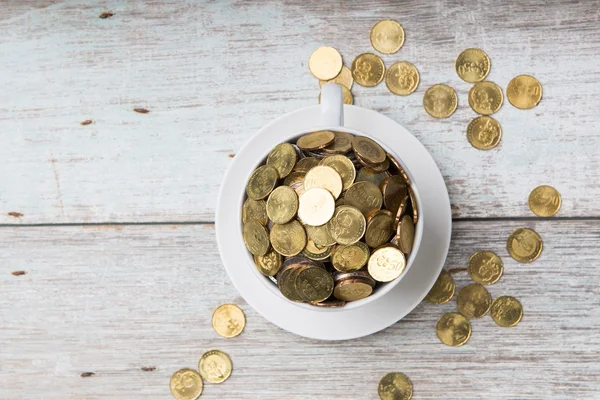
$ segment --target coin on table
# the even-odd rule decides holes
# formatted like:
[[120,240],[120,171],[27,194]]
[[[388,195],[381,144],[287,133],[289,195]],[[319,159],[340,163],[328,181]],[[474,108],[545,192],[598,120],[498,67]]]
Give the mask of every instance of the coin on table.
[[541,238],[538,233],[531,229],[527,228],[519,228],[510,235],[507,241],[507,249],[512,258],[523,263],[528,263],[537,259],[541,253],[543,248],[543,243]]
[[305,225],[316,226],[320,226],[327,223],[333,215],[335,208],[335,200],[329,191],[323,188],[315,187],[305,191],[300,198],[300,205],[298,209],[298,217]]
[[242,222],[245,223],[249,220],[255,220],[263,225],[266,225],[268,221],[268,218],[266,210],[266,202],[263,200],[254,200],[250,198],[247,198],[243,205],[242,212]]
[[356,170],[351,160],[347,157],[343,155],[334,155],[323,158],[320,162],[319,166],[320,165],[328,166],[334,169],[340,176],[342,180],[342,191],[346,190],[351,186],[354,181],[356,177]]
[[306,225],[305,228],[308,238],[312,240],[316,245],[322,247],[331,246],[337,243],[329,231],[328,224],[319,226],[314,226]]
[[352,140],[354,136],[351,134],[343,132],[334,132],[334,141],[328,146],[323,148],[322,151],[329,154],[345,154],[351,151],[352,147]]
[[358,279],[347,279],[336,283],[333,294],[335,298],[345,301],[357,301],[365,298],[369,296],[373,291],[373,286],[372,286],[364,280]]
[[521,321],[523,314],[523,309],[521,303],[515,298],[511,296],[501,296],[494,300],[491,307],[491,317],[496,323],[498,325],[502,327],[511,327],[516,325]]
[[344,197],[346,205],[349,205],[357,208],[365,215],[373,211],[379,210],[381,208],[383,201],[382,193],[376,185],[367,181],[362,181],[360,182],[355,182],[346,192]]
[[340,73],[335,77],[329,80],[319,80],[319,84],[321,88],[324,84],[335,83],[343,86],[350,90],[352,88],[354,81],[350,69],[343,65]]
[[413,247],[415,234],[415,230],[413,221],[411,217],[405,214],[401,219],[397,229],[399,238],[398,242],[398,246],[403,253],[408,254],[411,252]]
[[268,198],[266,206],[268,218],[276,224],[284,224],[293,219],[298,209],[299,205],[298,195],[296,193],[291,187],[285,186],[279,186],[272,191]]
[[373,213],[367,224],[365,235],[365,241],[368,246],[372,248],[376,248],[388,242],[394,234],[394,223],[395,215],[387,210],[380,210]]
[[427,89],[424,95],[423,104],[425,109],[428,114],[435,118],[447,118],[455,112],[458,104],[458,99],[455,90],[449,86],[442,84],[436,84]]
[[269,234],[266,228],[258,222],[254,220],[248,220],[243,226],[243,240],[247,248],[252,254],[261,256],[266,254],[269,248]]
[[536,106],[540,101],[542,97],[542,87],[538,80],[532,76],[528,75],[519,75],[510,81],[507,88],[507,98],[512,105],[520,109],[530,109]]
[[275,276],[279,271],[282,265],[282,256],[273,249],[263,256],[259,256],[255,255],[254,258],[255,264],[260,273],[266,276]]
[[368,246],[362,242],[357,242],[350,245],[338,245],[335,249],[332,256],[332,265],[337,271],[344,272],[351,272],[359,270],[366,264],[370,256],[370,251]]
[[298,156],[294,147],[289,143],[280,143],[271,150],[267,157],[266,165],[269,165],[275,168],[278,172],[279,178],[282,179],[286,177],[292,170],[297,160]]
[[490,70],[491,64],[489,57],[485,52],[477,48],[468,48],[459,54],[455,62],[455,68],[459,77],[465,81],[471,83],[479,82],[485,79]]
[[387,157],[386,153],[383,149],[378,143],[371,139],[367,137],[363,136],[355,136],[352,140],[352,148],[358,157],[370,164],[377,164],[385,162]]
[[355,58],[351,65],[351,71],[355,82],[362,86],[369,87],[375,86],[383,80],[385,73],[385,66],[383,60],[377,55],[370,53],[363,53]]
[[419,73],[416,67],[412,64],[408,62],[397,62],[390,66],[386,71],[385,80],[386,85],[391,92],[398,95],[408,95],[414,92],[418,86],[419,82]]
[[246,192],[249,197],[254,200],[260,200],[267,197],[275,187],[279,178],[278,171],[273,167],[268,165],[264,165],[259,167],[253,172],[248,181],[246,189]]
[[437,335],[441,342],[449,346],[461,346],[467,342],[471,335],[471,325],[466,317],[459,313],[454,312],[450,312],[443,315],[438,321],[436,328]]
[[222,337],[231,338],[239,335],[244,329],[246,322],[245,316],[242,310],[237,306],[233,304],[224,304],[215,309],[212,315],[212,325],[214,330]]
[[296,220],[293,220],[285,224],[275,224],[271,230],[270,235],[270,240],[271,244],[275,250],[282,255],[290,257],[299,254],[304,248],[306,244],[306,234],[304,229],[300,223]]
[[[343,86],[341,86],[342,94],[342,103],[352,105],[353,103],[353,97],[352,93],[347,87]],[[318,99],[318,103],[321,104],[321,94],[320,92]]]
[[482,81],[484,82],[479,82],[474,85],[469,92],[469,104],[474,111],[483,115],[489,115],[498,111],[503,103],[503,96],[502,89],[496,84],[490,81]]
[[175,399],[180,400],[196,400],[202,394],[203,388],[203,383],[201,375],[196,370],[185,368],[177,371],[170,377],[170,390]]
[[380,186],[383,196],[383,202],[386,208],[396,215],[402,201],[408,194],[408,187],[403,177],[399,175],[392,175],[382,181]]
[[313,188],[322,188],[327,190],[337,199],[341,193],[343,188],[343,184],[341,176],[336,170],[329,166],[318,165],[307,172],[304,181],[304,189],[307,191]]
[[528,201],[529,207],[534,214],[541,217],[549,217],[554,215],[559,211],[561,204],[561,195],[554,187],[543,185],[535,188],[530,194]]
[[377,282],[390,282],[397,278],[404,272],[406,265],[406,259],[401,250],[390,244],[389,246],[376,249],[372,254],[368,262],[368,272]]
[[393,20],[381,20],[372,27],[370,34],[370,40],[374,49],[384,54],[392,54],[398,51],[402,46],[404,42],[405,34],[402,26],[397,22]]
[[225,353],[219,350],[210,350],[203,354],[200,359],[198,365],[198,370],[200,374],[207,382],[214,383],[221,383],[230,377],[232,370],[232,363],[230,357]]
[[453,296],[455,292],[455,282],[451,275],[446,271],[442,270],[436,281],[433,286],[428,293],[425,298],[429,302],[435,304],[443,304],[448,302]]
[[472,280],[483,285],[489,285],[497,282],[503,274],[503,262],[493,251],[482,250],[475,253],[469,258],[468,265],[468,272]]
[[382,377],[378,386],[378,393],[381,400],[411,400],[413,393],[413,386],[411,380],[404,374],[397,372],[391,372]]
[[328,223],[328,227],[329,231],[338,244],[347,245],[353,244],[359,241],[364,235],[366,228],[366,221],[364,215],[357,208],[347,205],[343,205],[336,208],[333,216]]
[[485,287],[477,282],[464,287],[458,292],[457,299],[457,307],[459,312],[466,317],[470,319],[483,317],[490,309],[492,302],[491,296]]
[[307,241],[306,247],[303,249],[302,254],[308,258],[312,260],[318,261],[322,261],[327,260],[330,256],[333,250],[333,246],[328,246],[320,247],[315,244],[313,240],[309,238]]
[[303,300],[310,302],[320,302],[325,300],[333,293],[334,283],[333,278],[327,270],[314,266],[302,270],[298,275],[295,282],[296,289]]
[[296,144],[300,149],[309,151],[321,149],[327,146],[333,142],[335,137],[334,133],[330,131],[317,131],[302,136],[297,140]]
[[488,116],[479,116],[472,120],[467,127],[467,139],[472,146],[480,150],[489,150],[497,146],[501,138],[502,132],[500,125],[498,121]]
[[339,52],[335,48],[324,46],[317,49],[309,56],[308,65],[310,71],[317,79],[324,80],[329,80],[335,78],[341,71],[343,64],[342,58]]

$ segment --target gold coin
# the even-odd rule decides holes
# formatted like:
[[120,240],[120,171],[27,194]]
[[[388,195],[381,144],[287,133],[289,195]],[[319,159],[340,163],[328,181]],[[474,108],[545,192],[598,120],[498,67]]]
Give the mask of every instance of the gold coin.
[[324,158],[321,160],[319,165],[329,166],[333,168],[340,176],[342,180],[342,191],[347,190],[354,182],[356,175],[356,170],[353,163],[346,156],[342,155],[333,155]]
[[561,195],[554,187],[543,185],[535,188],[531,193],[528,200],[529,207],[534,214],[541,217],[549,217],[554,215],[559,211],[561,204]]
[[364,167],[359,170],[356,177],[355,182],[364,181],[368,181],[374,184],[378,187],[380,187],[382,182],[388,177],[390,176],[390,173],[387,171],[378,172],[369,167]]
[[493,251],[478,251],[470,257],[468,264],[468,271],[472,280],[483,285],[489,285],[497,282],[503,274],[503,262]]
[[293,256],[298,254],[303,250],[306,245],[306,234],[301,224],[297,220],[293,220],[285,224],[275,224],[270,233],[270,240],[273,247],[278,253],[284,256]]
[[266,210],[266,202],[263,200],[254,200],[250,198],[247,198],[243,205],[242,212],[242,222],[245,223],[249,220],[255,220],[261,224],[266,225],[268,221],[268,218]]
[[498,111],[503,103],[503,96],[502,89],[496,84],[490,81],[482,81],[484,82],[479,82],[474,85],[469,92],[469,104],[474,111],[483,115],[489,115]]
[[345,154],[351,151],[352,147],[351,144],[354,136],[351,134],[343,132],[334,132],[334,140],[329,146],[322,148],[323,152],[330,154]]
[[320,161],[321,160],[315,157],[306,157],[301,159],[300,159],[295,166],[293,171],[298,173],[301,174],[303,181],[305,173],[309,171],[312,168],[318,165]]
[[379,210],[382,206],[383,200],[382,194],[378,187],[369,181],[355,182],[346,192],[344,197],[346,205],[349,205],[357,208],[365,215],[373,211]]
[[399,277],[405,269],[406,265],[406,259],[403,253],[397,248],[391,245],[377,249],[372,254],[368,262],[368,272],[377,282],[389,282]]
[[390,66],[386,71],[385,80],[386,85],[391,92],[398,95],[408,95],[412,93],[417,89],[419,82],[419,73],[416,67],[412,64],[408,62],[397,62]]
[[325,300],[333,293],[334,283],[332,276],[327,270],[317,267],[309,267],[300,271],[297,277],[295,283],[296,288],[302,299],[309,302],[320,302]]
[[313,188],[322,188],[326,189],[337,199],[341,193],[343,187],[342,178],[336,170],[329,166],[324,166],[320,165],[313,168],[307,172],[304,181],[304,189],[307,191]]
[[295,191],[298,197],[301,197],[304,193],[305,192],[304,187],[304,182],[302,181],[298,181],[300,182],[296,182],[289,186],[289,187]]
[[319,307],[328,308],[336,308],[343,307],[346,303],[345,301],[339,300],[332,298],[322,302],[314,302],[310,303],[311,305]]
[[334,238],[332,237],[327,224],[319,226],[314,226],[306,225],[305,228],[308,238],[312,240],[317,246],[325,247],[334,245],[336,242]]
[[437,335],[441,342],[449,346],[461,346],[467,342],[471,335],[471,325],[467,318],[461,314],[454,312],[450,312],[443,315],[438,321],[436,328]]
[[472,120],[467,127],[467,139],[472,146],[480,150],[489,150],[497,146],[501,138],[502,132],[500,125],[496,120],[488,116],[479,116]]
[[195,400],[199,398],[203,390],[203,383],[201,375],[196,370],[185,368],[177,371],[170,377],[170,390],[175,399],[180,400]]
[[288,175],[283,181],[283,185],[292,187],[291,186],[294,184],[299,182],[302,184],[305,176],[305,171],[299,172],[301,171],[294,171]]
[[305,225],[318,226],[325,224],[330,220],[333,215],[335,208],[335,201],[330,192],[324,188],[315,187],[304,192],[300,199],[300,205],[298,209],[298,217]]
[[316,131],[302,136],[297,140],[296,144],[300,149],[305,150],[317,150],[325,147],[332,143],[333,143],[335,136],[333,132],[329,131]]
[[362,86],[369,87],[375,86],[383,80],[385,73],[385,66],[383,60],[377,55],[370,53],[363,53],[355,58],[351,66],[351,71],[355,82]]
[[383,20],[376,23],[372,28],[370,34],[370,40],[374,49],[384,54],[392,54],[398,51],[403,46],[405,35],[402,26],[397,22],[393,20]]
[[360,300],[369,296],[373,291],[373,287],[364,281],[357,279],[346,279],[336,284],[333,293],[334,297],[340,300],[348,301],[355,301]]
[[362,242],[357,242],[350,245],[338,245],[335,249],[332,256],[332,265],[337,271],[344,272],[351,272],[360,270],[367,262],[370,256],[370,251],[368,246]]
[[343,205],[345,205],[345,199],[342,197],[341,197],[337,199],[335,205],[336,203],[336,207]]
[[400,249],[403,253],[408,254],[412,251],[414,240],[415,233],[414,224],[410,216],[406,215],[402,217],[398,227],[399,235],[399,239],[398,243]]
[[490,309],[492,302],[491,296],[485,287],[478,283],[473,283],[462,288],[457,295],[457,303],[458,311],[467,318],[471,319],[474,318],[482,318]]
[[280,143],[272,149],[267,158],[266,165],[269,165],[273,167],[277,170],[280,179],[285,178],[292,170],[297,160],[298,156],[294,147],[289,143]]
[[527,228],[519,228],[510,235],[507,241],[507,249],[512,258],[519,262],[526,263],[532,262],[538,258],[542,251],[543,247],[542,240],[538,233],[531,229]]
[[328,80],[320,80],[319,82],[320,88],[325,84],[331,83],[335,83],[345,87],[350,90],[352,88],[354,81],[350,69],[343,65],[340,72],[335,78]]
[[373,140],[364,136],[355,136],[352,141],[352,147],[357,157],[359,157],[369,164],[377,164],[385,162],[387,157],[386,153],[380,145]]
[[225,338],[231,338],[239,335],[244,329],[246,322],[245,316],[242,310],[237,305],[231,304],[224,304],[215,309],[212,315],[212,326],[216,333]]
[[455,282],[451,275],[446,271],[442,270],[439,276],[433,286],[428,293],[425,298],[428,302],[435,304],[443,304],[448,302],[453,296],[455,292]]
[[254,220],[248,220],[243,226],[243,240],[247,248],[252,254],[261,256],[266,254],[269,248],[269,234],[266,228],[258,222]]
[[523,309],[521,303],[515,298],[511,296],[501,296],[494,300],[491,307],[491,314],[492,318],[496,324],[502,327],[512,327],[518,324],[521,320],[523,316]]
[[277,284],[283,296],[292,301],[300,301],[302,300],[296,290],[294,284],[295,278],[300,269],[307,267],[308,264],[302,262],[303,258],[297,257],[293,257],[286,260],[280,272],[277,276]]
[[416,225],[417,224],[419,215],[418,210],[418,206],[415,193],[409,185],[408,189],[410,201],[412,212],[413,223]]
[[200,359],[198,365],[198,370],[203,379],[211,383],[222,383],[230,377],[232,370],[232,363],[230,357],[225,353],[219,350],[210,350],[203,354]]
[[[353,96],[351,92],[347,87],[343,86],[340,85],[342,90],[342,100],[343,104],[347,104],[352,105],[353,103]],[[321,94],[319,94],[318,101],[319,104],[321,104]]]
[[459,77],[465,81],[471,83],[479,82],[485,79],[489,72],[491,67],[491,63],[487,54],[480,49],[474,48],[468,48],[459,54],[455,62],[455,68]]
[[520,109],[530,109],[536,106],[540,101],[542,97],[542,87],[538,80],[532,76],[528,75],[519,75],[510,81],[507,88],[507,98],[512,105]]
[[267,197],[275,187],[279,178],[278,172],[273,166],[264,165],[259,167],[253,172],[248,181],[246,189],[246,192],[249,197],[254,200],[260,200]]
[[424,95],[423,104],[425,109],[428,114],[435,118],[446,118],[452,115],[456,109],[458,104],[458,99],[455,90],[449,86],[442,84],[436,84],[427,89]]
[[396,214],[395,223],[397,225],[400,223],[401,219],[406,213],[408,211],[408,207],[410,204],[410,197],[407,195],[401,200],[400,205]]
[[[359,168],[366,167],[370,168],[377,172],[381,172],[386,171],[389,167],[389,161],[387,158],[381,163],[371,163],[367,161],[363,158],[357,153],[354,153],[354,158],[358,163],[359,164]],[[356,162],[352,159],[353,163],[355,163]]]
[[379,210],[373,214],[367,224],[365,235],[365,242],[369,247],[376,248],[388,242],[394,233],[394,216],[388,210]]
[[262,256],[254,256],[255,264],[260,273],[266,276],[275,276],[279,271],[282,266],[282,256],[274,250],[270,250],[266,255]]
[[268,216],[270,220],[277,224],[284,224],[293,219],[298,210],[299,204],[298,196],[294,190],[287,186],[279,186],[272,191],[267,201],[266,207]]
[[321,80],[329,80],[335,78],[341,71],[343,64],[342,58],[339,52],[335,49],[331,47],[319,47],[309,56],[308,65],[309,69],[313,76]]
[[380,186],[383,196],[383,202],[386,208],[396,215],[402,201],[408,194],[408,187],[402,176],[398,175],[393,175],[383,180]]
[[332,236],[338,244],[347,245],[353,244],[359,241],[365,233],[366,227],[366,221],[364,215],[357,208],[347,205],[336,207],[336,208],[333,216],[328,223],[328,228]]
[[303,249],[302,254],[308,258],[312,260],[318,261],[322,261],[327,260],[330,256],[333,250],[333,246],[328,246],[320,247],[315,244],[313,240],[309,238],[307,241],[306,247]]
[[413,386],[411,380],[404,374],[397,372],[391,372],[382,377],[378,386],[378,393],[381,400],[411,400],[413,393]]
[[395,157],[394,157],[388,153],[387,156],[393,165],[393,168],[398,171],[398,172],[402,177],[406,183],[407,185],[411,185],[411,181],[407,173],[402,166]]

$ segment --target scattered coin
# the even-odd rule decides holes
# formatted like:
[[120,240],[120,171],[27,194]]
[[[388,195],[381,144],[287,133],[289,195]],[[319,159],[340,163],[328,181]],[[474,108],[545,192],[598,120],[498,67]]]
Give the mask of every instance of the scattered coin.
[[474,48],[469,48],[461,52],[457,58],[455,64],[456,71],[459,77],[465,81],[471,83],[479,82],[485,79],[490,70],[491,64],[490,60],[486,53],[480,49]]
[[362,86],[369,87],[375,86],[383,80],[385,73],[385,66],[383,60],[377,55],[370,53],[363,53],[355,58],[351,66],[351,71],[355,82]]
[[381,400],[411,400],[413,393],[413,386],[411,380],[404,374],[397,372],[391,372],[382,377],[378,386],[378,393]]
[[215,309],[212,315],[212,324],[213,328],[219,335],[227,338],[231,338],[239,335],[244,329],[246,322],[244,313],[239,307],[233,304],[224,304]]
[[423,100],[423,104],[425,109],[428,114],[435,118],[446,118],[453,114],[457,107],[458,103],[458,99],[455,90],[449,86],[442,84],[436,84],[429,88],[425,93]]
[[385,84],[392,93],[405,96],[411,94],[417,89],[419,82],[419,73],[416,67],[412,64],[408,62],[398,62],[391,65],[387,70],[385,76]]
[[198,370],[200,374],[207,382],[214,383],[222,383],[230,377],[232,370],[232,363],[230,357],[225,353],[219,350],[210,350],[203,354],[200,359],[198,365]]
[[368,262],[368,272],[377,282],[389,282],[397,278],[404,272],[406,265],[406,259],[404,254],[399,249],[392,245],[376,249],[372,254]]
[[478,251],[470,257],[468,264],[468,271],[472,280],[483,285],[489,285],[497,282],[503,274],[503,262],[493,251]]
[[296,193],[293,189],[287,186],[279,186],[272,191],[268,198],[266,205],[267,214],[268,218],[276,224],[284,224],[292,220],[298,211],[299,203],[298,195]]
[[350,69],[343,65],[340,72],[337,76],[332,79],[328,80],[319,80],[319,84],[321,88],[324,84],[333,83],[339,84],[345,87],[349,90],[351,90],[354,82]]
[[467,342],[471,335],[471,325],[466,317],[459,313],[454,312],[450,312],[443,315],[438,321],[436,328],[437,335],[441,342],[449,346],[461,346]]
[[453,296],[455,292],[455,282],[451,275],[446,270],[442,270],[439,276],[431,289],[428,293],[425,298],[428,302],[435,304],[443,304],[448,302]]
[[201,375],[196,370],[185,368],[177,371],[170,377],[170,390],[175,399],[180,400],[195,400],[199,398],[203,390],[203,383]]
[[404,43],[405,35],[403,28],[399,23],[393,20],[383,20],[376,23],[372,28],[370,34],[370,40],[374,49],[384,54],[392,54],[398,51]]
[[531,193],[528,200],[529,207],[534,214],[541,217],[549,217],[554,215],[559,211],[561,204],[561,197],[559,192],[554,187],[543,185],[535,188]]
[[343,64],[342,58],[339,52],[335,49],[331,47],[320,47],[314,51],[309,58],[308,65],[310,71],[317,79],[324,80],[329,80],[335,78],[341,71]]
[[474,111],[483,115],[489,115],[498,111],[503,103],[503,96],[502,89],[494,83],[489,81],[483,81],[475,84],[471,89],[469,93],[469,104]]
[[332,195],[328,190],[319,187],[315,187],[305,191],[303,195],[300,198],[300,206],[298,209],[298,217],[304,224],[312,226],[320,226],[325,224],[332,218],[335,208],[335,201]]
[[512,327],[516,325],[521,321],[523,314],[523,309],[521,303],[515,298],[511,296],[501,296],[494,300],[491,307],[491,314],[492,318],[496,324],[502,327]]
[[472,146],[480,150],[489,150],[497,146],[500,141],[502,135],[502,131],[499,122],[488,116],[479,116],[472,120],[467,127],[467,139]]
[[512,258],[519,262],[526,263],[532,262],[538,258],[542,251],[543,247],[542,240],[538,233],[531,229],[527,228],[519,228],[510,235],[507,241],[507,249]]
[[457,295],[457,303],[458,311],[467,318],[471,319],[474,318],[482,318],[490,309],[492,302],[491,296],[484,286],[478,283],[470,284],[462,288]]
[[519,75],[510,81],[507,88],[507,97],[510,103],[517,108],[522,109],[530,109],[536,106],[540,101],[542,97],[542,87],[538,80],[532,76],[528,75]]

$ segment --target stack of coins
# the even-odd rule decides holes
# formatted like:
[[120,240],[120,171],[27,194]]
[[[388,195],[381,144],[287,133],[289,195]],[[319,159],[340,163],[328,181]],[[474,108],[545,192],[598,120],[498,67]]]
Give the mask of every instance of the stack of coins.
[[292,301],[309,303],[317,306],[336,307],[368,297],[379,284],[395,280],[405,271],[407,257],[412,249],[419,212],[410,179],[401,164],[372,139],[342,132],[318,131],[301,136],[295,143],[279,143],[269,154],[264,165],[259,166],[250,176],[246,188],[247,198],[242,208],[243,238],[248,251],[253,254],[257,270],[277,284],[283,296]]

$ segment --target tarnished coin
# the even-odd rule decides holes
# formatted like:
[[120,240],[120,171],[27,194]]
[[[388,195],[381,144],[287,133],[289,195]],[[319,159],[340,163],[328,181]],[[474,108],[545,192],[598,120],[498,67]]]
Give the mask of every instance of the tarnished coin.
[[520,109],[530,109],[536,106],[540,101],[542,97],[542,87],[538,80],[532,76],[528,75],[519,75],[511,80],[508,85],[506,94],[509,101],[512,105]]
[[458,103],[458,99],[455,90],[449,86],[442,84],[437,84],[430,87],[424,94],[423,103],[425,109],[428,114],[435,118],[446,118],[453,114],[457,107]]
[[350,90],[352,88],[354,81],[350,69],[343,65],[340,72],[337,76],[332,79],[328,80],[319,80],[319,84],[321,88],[324,84],[335,83],[343,86]]
[[305,192],[304,185],[304,181],[302,180],[289,185],[290,188],[293,189],[298,197],[299,199]]
[[[353,103],[353,97],[352,93],[347,87],[343,86],[341,86],[342,94],[342,103],[352,105]],[[318,103],[321,104],[321,94],[320,92],[318,99]]]
[[302,175],[302,181],[304,178],[305,173],[309,171],[312,168],[318,165],[320,161],[321,160],[315,157],[306,157],[299,160],[294,167],[292,174],[296,172]]
[[383,180],[380,186],[383,196],[383,202],[386,208],[395,215],[396,215],[402,201],[408,194],[408,187],[403,177],[399,175],[393,175]]
[[383,60],[377,55],[370,53],[363,53],[355,58],[351,65],[351,71],[355,82],[362,86],[369,87],[375,86],[383,80],[385,73],[385,66]]
[[401,219],[397,229],[399,238],[398,242],[398,246],[403,253],[408,254],[412,251],[413,244],[414,242],[415,230],[413,221],[411,217],[405,214]]
[[394,215],[386,210],[378,210],[372,215],[367,224],[365,235],[365,241],[368,246],[372,248],[376,248],[388,242],[394,234]]
[[309,69],[313,76],[321,80],[329,80],[335,78],[341,71],[343,64],[342,58],[339,52],[335,49],[331,47],[327,47],[323,46],[316,49],[309,57],[308,64]]
[[398,51],[403,46],[405,35],[402,26],[397,22],[393,20],[381,20],[372,27],[370,34],[370,40],[374,49],[384,54],[392,54]]
[[266,165],[269,165],[273,167],[277,170],[280,179],[285,178],[292,170],[297,161],[298,156],[294,147],[289,143],[281,143],[276,146],[271,151],[268,155]]
[[324,269],[315,266],[304,269],[299,273],[296,279],[295,284],[298,293],[304,301],[313,302],[320,302],[325,300],[333,293],[334,283],[333,279],[330,273]]
[[350,245],[338,245],[334,250],[332,257],[332,265],[337,271],[344,272],[350,272],[357,271],[365,265],[369,259],[370,255],[369,247],[364,242],[357,242]]
[[333,215],[335,208],[335,201],[332,195],[328,190],[319,187],[316,187],[306,190],[300,198],[300,205],[298,209],[298,217],[304,224],[312,226],[320,226],[327,223]]
[[308,259],[299,257],[293,257],[286,260],[280,272],[277,276],[277,284],[283,296],[292,301],[302,301],[301,297],[298,294],[294,285],[295,279],[301,268],[306,268],[310,265],[302,261],[303,260],[309,261]]
[[418,86],[419,82],[419,73],[416,67],[412,64],[408,62],[397,62],[390,66],[386,71],[385,80],[386,85],[391,92],[398,95],[408,95],[414,92]]
[[332,155],[325,158],[321,160],[319,165],[329,166],[335,170],[340,176],[342,180],[342,191],[347,190],[354,182],[356,175],[356,170],[353,163],[346,156],[342,155]]
[[212,315],[212,326],[216,333],[223,337],[230,338],[237,336],[242,332],[245,326],[246,322],[245,316],[242,310],[237,305],[231,304],[224,304],[215,309]]
[[268,218],[276,224],[284,224],[293,219],[298,210],[299,204],[298,196],[294,190],[287,186],[279,186],[272,191],[268,198],[266,206]]
[[265,227],[255,220],[248,220],[243,226],[243,240],[247,248],[252,254],[261,256],[266,254],[269,248],[269,233]]
[[417,201],[416,196],[412,188],[409,185],[408,189],[411,207],[412,213],[413,223],[416,225],[418,221],[419,216],[418,205]]
[[369,167],[364,167],[359,170],[356,177],[356,182],[363,181],[368,181],[374,184],[379,188],[384,179],[392,175],[388,171],[378,172]]
[[455,290],[456,285],[454,280],[450,274],[446,271],[442,270],[436,281],[431,289],[428,293],[425,298],[428,302],[435,304],[443,304],[448,302],[453,297]]
[[485,250],[483,251],[478,251],[471,256],[468,262],[468,271],[472,280],[483,285],[489,285],[497,282],[503,274],[503,262],[494,252]]
[[491,307],[491,316],[496,324],[502,327],[512,327],[516,325],[521,321],[523,314],[523,309],[521,303],[515,298],[511,296],[501,296],[494,300]]
[[441,342],[449,346],[461,346],[467,342],[471,335],[471,325],[465,316],[459,313],[450,312],[443,315],[438,321],[436,328],[437,335]]
[[263,200],[254,200],[250,198],[247,198],[243,205],[242,212],[242,222],[245,223],[249,220],[255,220],[261,224],[266,225],[268,221],[268,218],[266,210],[266,202]]
[[391,372],[382,377],[378,386],[378,393],[381,400],[411,400],[413,393],[413,386],[411,380],[404,374],[397,372]]
[[292,186],[298,182],[303,183],[305,176],[306,171],[293,171],[283,180],[283,185],[288,186]]
[[561,204],[561,195],[554,187],[543,185],[535,188],[530,194],[528,201],[529,207],[534,214],[541,217],[549,217],[554,215],[559,211]]
[[373,291],[373,286],[372,286],[364,280],[360,279],[348,279],[340,281],[336,284],[333,293],[334,297],[340,300],[348,301],[355,301],[360,300],[369,296]]
[[328,246],[320,247],[315,244],[313,240],[309,238],[307,241],[306,247],[303,250],[301,254],[312,260],[318,261],[322,261],[327,260],[330,256],[333,250],[333,246]]
[[324,152],[330,154],[345,154],[351,151],[352,147],[352,143],[353,135],[343,132],[334,132],[334,140],[331,144],[321,150]]
[[304,189],[307,191],[313,188],[322,188],[326,189],[337,199],[342,191],[343,185],[341,176],[336,170],[329,166],[318,165],[307,172],[304,181]]
[[487,54],[480,49],[476,48],[468,48],[459,54],[455,62],[455,68],[459,77],[465,81],[471,83],[479,82],[485,79],[489,72],[491,67],[491,63]]
[[232,370],[232,363],[230,357],[225,353],[219,350],[210,350],[203,354],[199,360],[198,369],[202,378],[211,383],[221,383],[230,377]]
[[282,256],[273,249],[263,256],[254,256],[255,265],[260,273],[266,276],[275,276],[279,271],[282,266]]
[[507,241],[507,249],[512,258],[519,262],[526,263],[532,262],[538,258],[542,251],[543,246],[542,240],[538,233],[531,229],[527,228],[519,228],[510,235]]
[[365,233],[366,227],[366,221],[364,215],[357,208],[347,205],[336,207],[336,208],[333,216],[328,223],[328,228],[332,236],[338,244],[347,245],[353,244],[359,241]]
[[319,226],[314,226],[306,225],[305,228],[307,235],[317,246],[324,247],[331,246],[337,243],[333,237],[332,237],[327,224]]
[[403,253],[399,249],[392,245],[385,247],[381,247],[373,252],[368,262],[368,272],[376,281],[383,282],[389,282],[399,277],[404,272],[406,265],[406,259]]
[[278,171],[273,167],[268,165],[264,165],[257,168],[250,177],[246,188],[246,192],[249,197],[254,200],[260,200],[267,197],[275,187],[279,178]]
[[380,145],[373,140],[367,137],[363,136],[355,136],[352,140],[352,148],[356,154],[356,156],[364,160],[368,163],[373,164],[377,164],[382,163],[386,161],[386,153]]
[[355,182],[346,192],[344,197],[346,205],[349,205],[357,208],[365,215],[373,211],[379,210],[382,206],[383,200],[382,194],[378,187],[372,183],[367,181],[363,181],[359,182]]
[[478,283],[474,283],[461,288],[457,296],[457,304],[458,310],[461,314],[470,319],[483,317],[490,309],[492,302],[491,296],[485,287]]
[[469,92],[469,104],[474,111],[483,115],[489,115],[498,111],[503,103],[503,96],[502,89],[496,84],[490,81],[482,81],[484,82],[479,82],[474,85]]
[[402,217],[407,214],[408,209],[410,204],[410,197],[407,195],[401,200],[400,205],[396,214],[395,223],[397,226],[400,222]]
[[300,223],[296,220],[293,220],[285,224],[275,224],[270,233],[270,238],[271,244],[275,250],[282,255],[287,256],[293,256],[298,254],[303,250],[306,245],[306,234],[304,229]]
[[467,139],[472,146],[480,150],[489,150],[497,146],[502,136],[502,132],[499,122],[488,116],[479,116],[472,120],[467,127]]
[[309,151],[313,150],[317,150],[325,147],[333,143],[335,136],[333,132],[329,131],[316,131],[302,136],[297,140],[296,144],[300,149]]
[[170,377],[170,391],[176,400],[195,400],[199,398],[203,390],[203,383],[201,375],[195,370],[185,368],[177,371]]

